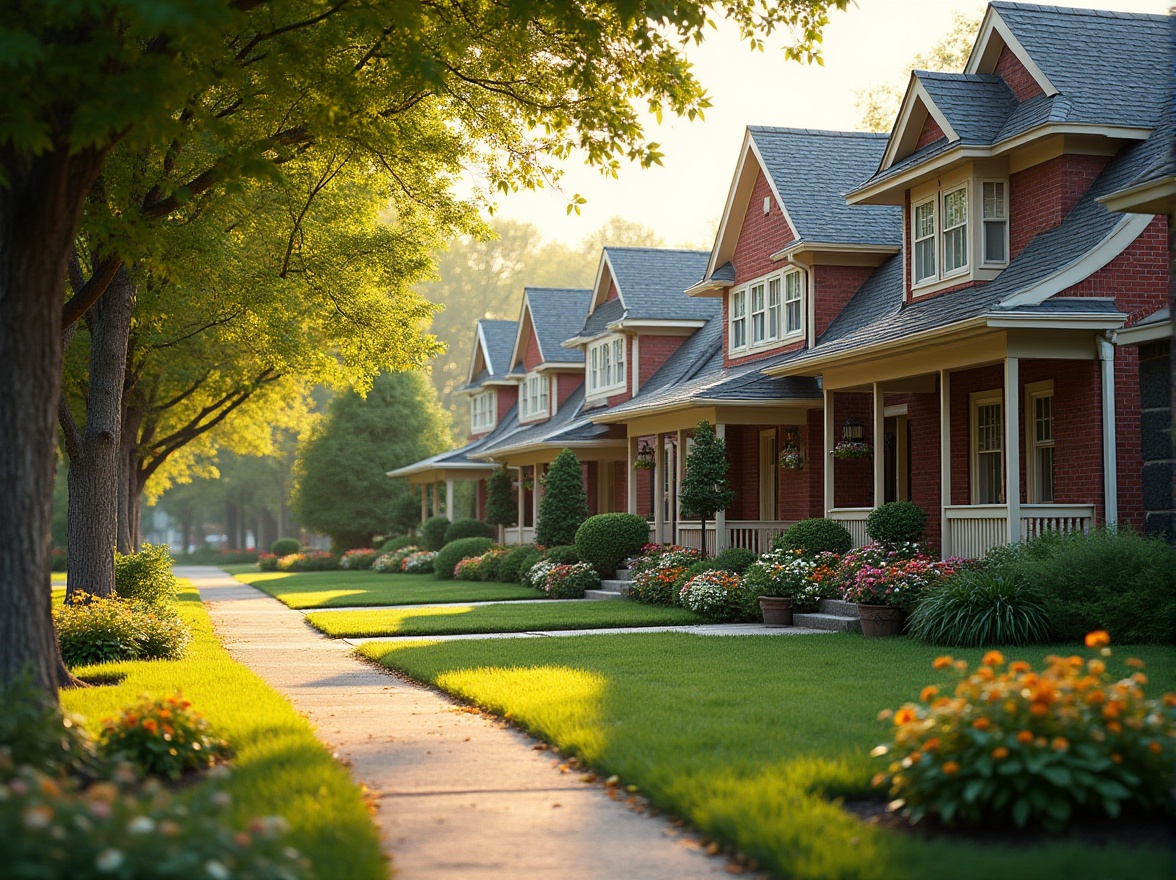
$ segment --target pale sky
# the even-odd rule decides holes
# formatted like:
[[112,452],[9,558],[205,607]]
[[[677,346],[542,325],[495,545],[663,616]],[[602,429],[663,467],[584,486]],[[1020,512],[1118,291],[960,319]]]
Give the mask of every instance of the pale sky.
[[[904,88],[911,58],[935,44],[951,29],[956,12],[979,15],[985,6],[978,0],[860,0],[845,13],[834,12],[824,40],[825,67],[784,61],[778,40],[762,53],[753,52],[730,30],[720,30],[688,53],[714,104],[703,121],[689,122],[667,116],[661,127],[651,120],[647,127],[647,139],[660,143],[665,155],[662,166],[649,169],[623,165],[618,180],[603,177],[574,160],[567,165],[561,185],[567,194],[579,193],[589,200],[579,216],[566,214],[566,197],[552,190],[514,194],[498,199],[498,216],[534,223],[546,237],[575,244],[615,214],[658,231],[669,247],[688,243],[710,248],[714,229],[728,191],[746,124],[842,130],[856,129],[861,115],[855,104],[856,91],[889,82]],[[1058,5],[1166,14],[1167,0],[1059,0]]]

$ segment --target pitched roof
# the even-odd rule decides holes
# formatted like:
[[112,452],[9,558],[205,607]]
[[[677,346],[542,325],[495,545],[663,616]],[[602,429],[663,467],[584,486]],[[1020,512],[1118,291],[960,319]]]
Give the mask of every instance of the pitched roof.
[[480,455],[498,455],[540,443],[552,444],[577,440],[592,440],[607,432],[607,428],[593,425],[583,416],[584,390],[581,384],[559,408],[551,419],[533,424],[519,425],[516,409],[511,411],[511,418],[501,434],[476,451]]
[[575,336],[582,325],[590,304],[592,291],[584,289],[527,287],[524,292],[526,307],[529,311],[532,325],[544,363],[584,364],[584,352],[579,348],[566,349],[561,347],[562,342]]
[[849,207],[843,197],[877,169],[887,142],[887,135],[878,133],[825,131],[802,129],[750,126],[748,130],[798,238],[806,241],[857,244],[898,244],[902,237],[901,209],[890,206]]
[[960,74],[914,70],[913,75],[922,85],[938,109],[942,112],[961,141],[968,144],[990,144],[999,135],[1010,115],[1017,107],[1016,97],[1001,77],[994,75]]
[[472,456],[483,450],[510,432],[512,423],[517,427],[517,407],[512,407],[489,434],[456,449],[446,451],[391,471],[387,472],[388,477],[404,477],[433,470],[487,468],[488,464],[484,461],[475,460]]
[[510,363],[510,358],[517,333],[518,321],[481,319],[477,322],[486,344],[490,378],[500,378],[508,373]]

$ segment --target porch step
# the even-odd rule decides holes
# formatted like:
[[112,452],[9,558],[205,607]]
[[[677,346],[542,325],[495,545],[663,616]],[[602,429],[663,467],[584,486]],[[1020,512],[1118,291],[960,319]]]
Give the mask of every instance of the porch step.
[[851,617],[857,619],[859,616],[858,606],[856,604],[834,599],[821,599],[818,604],[818,612],[825,614]]
[[585,591],[584,598],[590,600],[615,600],[623,598],[622,592],[605,589],[589,589]]
[[628,591],[630,583],[626,580],[616,579],[605,579],[601,581],[600,590],[613,593],[620,595]]
[[630,569],[626,568],[621,568],[616,571],[614,580],[626,582],[631,581],[632,577],[632,573]]
[[794,626],[838,632],[861,632],[860,620],[856,615],[852,616],[823,613],[793,613]]

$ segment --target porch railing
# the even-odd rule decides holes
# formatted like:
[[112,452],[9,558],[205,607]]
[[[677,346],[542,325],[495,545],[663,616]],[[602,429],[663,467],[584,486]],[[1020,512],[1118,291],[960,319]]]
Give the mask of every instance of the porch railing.
[[[736,521],[728,520],[726,524],[728,547],[740,547],[750,550],[758,555],[770,550],[774,539],[792,525],[794,521]],[[697,521],[687,521],[678,523],[678,541],[681,545],[703,550],[701,522]],[[713,555],[716,550],[716,527],[714,522],[708,521],[706,528],[706,542],[705,551],[707,555]]]
[[835,508],[828,511],[827,517],[838,522],[849,531],[853,541],[854,548],[863,546],[870,541],[866,531],[866,522],[873,508]]
[[[520,535],[518,526],[506,528],[504,538],[505,544],[509,546],[520,544]],[[535,529],[532,527],[524,527],[522,531],[522,539],[521,543],[530,543],[534,541],[535,535]]]
[[[948,526],[947,551],[954,556],[983,558],[990,549],[1008,544],[1008,508],[1003,505],[955,505],[945,509]],[[1020,506],[1020,540],[1029,540],[1048,531],[1071,533],[1088,531],[1094,522],[1094,505],[1033,504]]]

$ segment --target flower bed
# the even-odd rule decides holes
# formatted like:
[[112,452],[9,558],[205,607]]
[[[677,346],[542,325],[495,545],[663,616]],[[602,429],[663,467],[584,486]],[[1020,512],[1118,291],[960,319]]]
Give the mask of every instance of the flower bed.
[[743,573],[749,606],[754,606],[759,596],[776,596],[792,598],[795,610],[814,610],[821,598],[833,598],[840,595],[836,574],[841,559],[835,553],[823,553],[809,558],[799,550],[775,550],[764,554]]
[[727,571],[713,570],[696,575],[688,580],[681,589],[679,600],[684,607],[716,622],[739,620],[746,616],[746,598],[742,580],[739,576]]
[[373,570],[380,573],[403,573],[403,563],[406,558],[416,553],[423,552],[423,548],[415,545],[410,545],[395,551],[383,554],[376,559],[372,566]]
[[837,575],[843,600],[857,604],[886,605],[909,609],[926,591],[943,577],[953,574],[969,563],[964,559],[954,558],[938,562],[926,553],[921,545],[909,542],[890,544],[874,542],[843,556]]
[[[582,599],[586,589],[597,589],[600,585],[600,578],[594,567],[587,563],[574,563],[576,564],[552,565],[538,588],[550,599]],[[540,563],[540,565],[550,565],[549,563]]]
[[426,574],[433,573],[434,567],[434,561],[437,555],[437,551],[417,551],[406,555],[401,561],[401,571],[408,574]]
[[695,550],[671,545],[657,549],[641,557],[631,566],[632,576],[630,596],[638,601],[655,605],[675,605],[678,600],[677,582],[689,567],[700,560],[701,554]]
[[277,570],[285,572],[295,572],[335,570],[339,568],[339,559],[330,553],[325,551],[307,551],[287,555],[277,560]]
[[346,551],[339,560],[339,568],[346,570],[369,570],[379,556],[379,551],[373,548],[359,548]]

